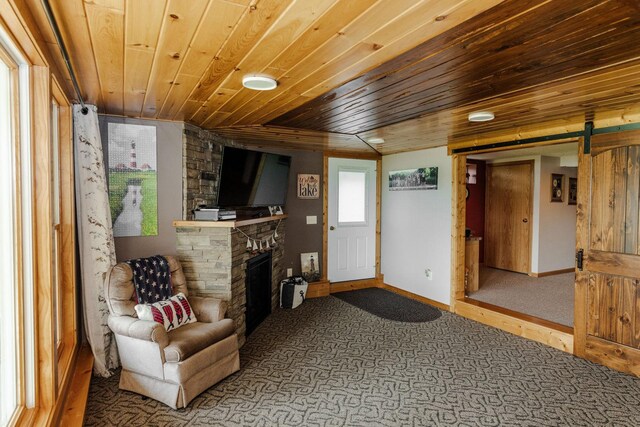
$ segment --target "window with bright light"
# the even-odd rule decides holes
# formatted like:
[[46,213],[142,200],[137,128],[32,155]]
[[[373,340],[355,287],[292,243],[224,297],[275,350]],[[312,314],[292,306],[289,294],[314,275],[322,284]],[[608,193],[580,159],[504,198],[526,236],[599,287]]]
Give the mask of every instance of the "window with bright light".
[[24,57],[2,26],[0,26],[0,426],[15,423],[26,410],[35,407],[35,355],[33,229],[33,181],[30,108],[30,68]]
[[340,170],[338,174],[338,224],[362,224],[367,222],[366,214],[367,210],[366,187],[367,171]]
[[17,254],[16,249],[16,222],[15,199],[17,187],[15,162],[16,158],[14,133],[15,129],[12,110],[13,95],[12,84],[12,68],[10,68],[9,58],[0,46],[0,232],[0,296],[0,364],[0,426],[8,424],[18,404],[18,388],[17,367],[18,337],[16,321],[18,301],[16,291]]

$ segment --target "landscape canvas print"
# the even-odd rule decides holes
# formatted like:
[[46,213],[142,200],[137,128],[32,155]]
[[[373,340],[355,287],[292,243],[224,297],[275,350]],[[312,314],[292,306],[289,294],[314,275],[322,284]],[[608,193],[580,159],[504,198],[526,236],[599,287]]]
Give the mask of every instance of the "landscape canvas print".
[[157,166],[156,143],[156,128],[152,126],[114,123],[109,123],[108,130],[108,154],[109,166],[108,175],[109,197],[114,237],[137,236],[150,236],[158,234],[157,216]]
[[393,191],[408,190],[430,190],[438,188],[438,167],[426,167],[422,168],[393,171],[389,171],[389,190]]

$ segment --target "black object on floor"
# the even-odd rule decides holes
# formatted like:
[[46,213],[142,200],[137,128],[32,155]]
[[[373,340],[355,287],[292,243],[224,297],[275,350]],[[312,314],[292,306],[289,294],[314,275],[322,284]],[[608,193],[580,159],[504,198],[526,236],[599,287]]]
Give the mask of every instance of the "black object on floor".
[[335,293],[332,296],[379,317],[394,321],[414,323],[428,322],[440,318],[442,314],[439,309],[434,307],[379,288],[368,288],[359,290]]

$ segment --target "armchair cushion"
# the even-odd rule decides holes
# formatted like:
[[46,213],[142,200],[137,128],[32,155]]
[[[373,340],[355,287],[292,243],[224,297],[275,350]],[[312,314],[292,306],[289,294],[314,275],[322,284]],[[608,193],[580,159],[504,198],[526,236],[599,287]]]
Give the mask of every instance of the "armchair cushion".
[[194,314],[189,302],[183,293],[179,293],[166,300],[160,301],[150,304],[139,304],[134,307],[139,319],[150,321],[154,321],[164,326],[167,331],[173,330],[187,324],[196,322],[197,318]]
[[167,332],[161,324],[151,321],[140,320],[129,316],[115,316],[111,315],[108,319],[108,324],[111,330],[116,334],[125,336],[136,339],[158,343],[162,347],[167,345],[169,340]]
[[235,333],[235,327],[232,319],[224,319],[220,321],[212,323],[198,322],[189,324],[177,329],[173,330],[168,333],[169,343],[164,349],[165,360],[168,362],[178,362],[183,361],[192,355],[226,338]]
[[228,306],[228,303],[220,299],[208,297],[199,297],[192,296],[189,299],[195,315],[199,321],[211,323],[223,320]]

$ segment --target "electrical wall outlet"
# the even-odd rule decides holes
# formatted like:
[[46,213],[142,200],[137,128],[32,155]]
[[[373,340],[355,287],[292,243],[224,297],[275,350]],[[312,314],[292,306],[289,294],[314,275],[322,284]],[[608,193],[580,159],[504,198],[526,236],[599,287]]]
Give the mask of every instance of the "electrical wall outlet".
[[291,268],[287,268],[287,277],[291,277],[293,274],[293,269]]
[[431,269],[427,268],[426,270],[425,268],[425,275],[428,280],[433,280],[433,274]]
[[315,216],[306,216],[306,224],[309,225],[313,225],[317,224],[317,216],[313,215]]

